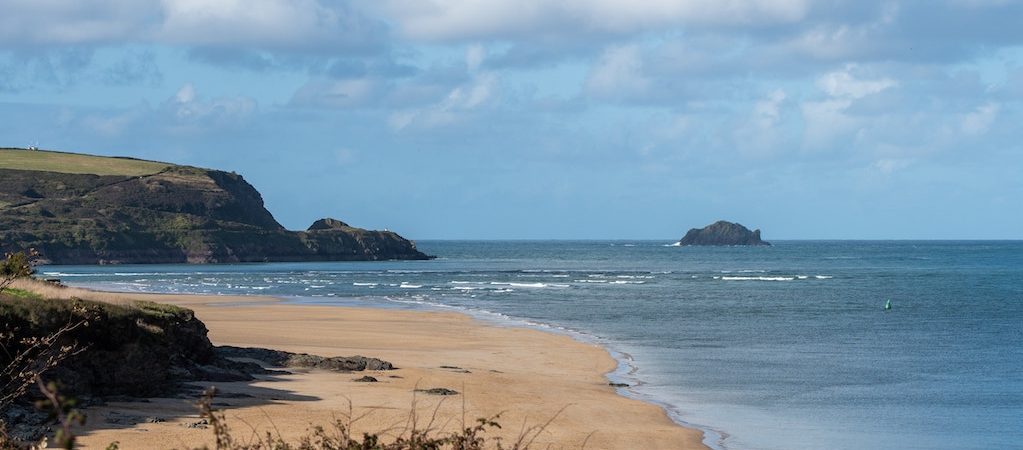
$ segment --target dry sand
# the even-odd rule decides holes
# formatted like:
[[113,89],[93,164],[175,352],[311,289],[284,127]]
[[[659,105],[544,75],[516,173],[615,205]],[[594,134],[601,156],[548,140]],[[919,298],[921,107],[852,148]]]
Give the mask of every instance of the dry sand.
[[[114,302],[143,299],[191,307],[210,330],[209,337],[217,345],[253,346],[330,356],[364,355],[391,361],[398,370],[349,374],[320,371],[297,372],[290,375],[266,376],[255,382],[215,383],[225,396],[215,400],[225,411],[231,428],[243,436],[270,431],[288,438],[303,435],[313,424],[326,425],[350,412],[363,417],[354,424],[356,431],[386,431],[393,436],[405,429],[414,404],[421,428],[435,415],[434,428],[451,431],[460,427],[464,415],[467,421],[500,413],[503,429],[487,435],[501,437],[506,444],[515,440],[524,429],[549,423],[539,432],[531,448],[586,449],[704,449],[701,432],[675,425],[660,407],[618,395],[603,376],[616,366],[606,349],[563,336],[530,329],[488,325],[461,314],[327,306],[288,305],[272,298],[213,296],[116,294],[67,289],[53,292]],[[193,400],[154,399],[149,402],[115,403],[87,409],[89,420],[80,441],[87,448],[105,448],[109,442],[118,441],[122,450],[194,447],[213,443],[211,430],[187,427],[199,420]],[[461,395],[445,396],[414,394],[415,388],[453,388]],[[378,383],[353,382],[364,374],[378,378]],[[163,422],[145,422],[149,418],[161,418]]]

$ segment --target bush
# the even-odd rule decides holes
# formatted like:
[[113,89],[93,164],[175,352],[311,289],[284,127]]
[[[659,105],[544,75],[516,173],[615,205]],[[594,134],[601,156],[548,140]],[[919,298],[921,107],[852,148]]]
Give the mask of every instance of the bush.
[[27,253],[23,252],[6,253],[3,261],[0,261],[0,290],[6,289],[16,279],[31,276],[34,272],[33,264],[34,259],[37,255],[33,249]]

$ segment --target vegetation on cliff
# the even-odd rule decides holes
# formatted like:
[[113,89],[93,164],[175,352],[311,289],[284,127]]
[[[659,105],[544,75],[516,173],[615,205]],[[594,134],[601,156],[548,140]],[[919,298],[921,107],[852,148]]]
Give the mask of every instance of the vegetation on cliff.
[[119,157],[106,157],[62,152],[27,150],[12,148],[0,149],[0,167],[19,170],[23,170],[100,175],[143,176],[159,172],[171,166],[171,164],[166,163]]
[[288,231],[264,207],[261,195],[238,174],[156,162],[55,152],[11,149],[0,149],[0,251],[13,251],[36,248],[45,262],[57,264],[136,263],[197,263],[332,260],[428,259],[411,242],[390,231],[374,231],[351,227],[332,218],[328,225],[305,231]]
[[[48,429],[47,415],[36,413],[29,400],[40,399],[40,389],[32,388],[45,380],[58,380],[61,392],[75,397],[85,404],[104,396],[153,396],[167,393],[182,382],[209,379],[208,374],[225,372],[216,365],[220,361],[206,336],[206,327],[187,309],[147,302],[136,302],[120,305],[76,299],[49,299],[8,288],[0,294],[0,360],[0,389],[0,428],[8,428],[5,433],[12,439],[27,441],[37,440]],[[252,379],[239,371],[235,379]]]

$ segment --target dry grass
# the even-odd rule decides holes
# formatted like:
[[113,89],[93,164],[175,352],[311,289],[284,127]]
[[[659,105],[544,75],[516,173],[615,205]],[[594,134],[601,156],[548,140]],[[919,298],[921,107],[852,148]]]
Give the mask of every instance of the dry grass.
[[[390,428],[372,433],[353,433],[353,425],[370,412],[355,416],[350,401],[348,411],[334,416],[334,421],[329,427],[314,426],[302,437],[295,441],[285,441],[276,428],[261,435],[256,429],[250,427],[249,432],[234,433],[228,426],[225,413],[211,407],[216,389],[210,389],[205,392],[199,403],[200,415],[213,429],[216,450],[528,450],[532,448],[537,437],[544,432],[561,413],[563,409],[544,423],[522,428],[516,438],[507,442],[486,436],[487,432],[502,428],[497,421],[501,414],[486,418],[479,418],[472,422],[465,422],[463,402],[463,416],[457,430],[453,432],[441,432],[446,426],[440,425],[439,402],[428,415],[420,416],[417,401],[414,396],[409,414],[403,424],[396,424]],[[581,443],[580,449],[585,450],[588,438]],[[195,450],[211,450],[206,446]]]
[[61,286],[29,278],[14,280],[10,287],[25,291],[30,292],[40,297],[50,299],[62,299],[66,300],[74,298],[78,298],[118,305],[129,305],[136,301],[131,294],[96,291],[78,288]]
[[171,164],[149,161],[49,151],[14,149],[0,149],[0,168],[82,174],[137,176],[148,175],[159,172],[167,168]]

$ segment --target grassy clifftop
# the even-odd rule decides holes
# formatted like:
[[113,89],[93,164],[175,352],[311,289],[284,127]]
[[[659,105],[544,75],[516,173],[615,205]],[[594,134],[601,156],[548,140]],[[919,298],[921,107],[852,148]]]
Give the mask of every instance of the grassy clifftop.
[[79,174],[136,176],[149,175],[162,171],[172,166],[171,164],[130,158],[108,157],[62,152],[11,148],[0,148],[0,167],[17,170],[40,171]]
[[14,251],[36,248],[45,261],[56,264],[261,262],[268,261],[422,259],[427,257],[416,250],[413,243],[391,232],[365,230],[341,225],[325,230],[293,232],[284,229],[266,209],[260,193],[236,173],[139,160],[43,151],[0,149],[0,251]]

